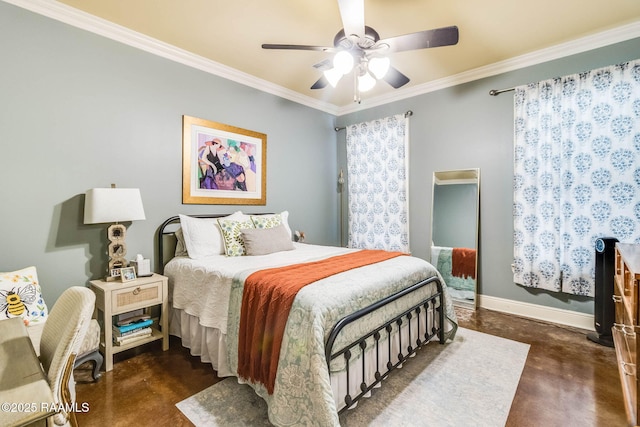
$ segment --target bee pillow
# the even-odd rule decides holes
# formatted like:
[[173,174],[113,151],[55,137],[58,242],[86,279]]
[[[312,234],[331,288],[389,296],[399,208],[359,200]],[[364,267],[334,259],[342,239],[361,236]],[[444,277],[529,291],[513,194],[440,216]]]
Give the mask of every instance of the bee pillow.
[[34,266],[11,272],[0,273],[0,320],[16,317],[21,317],[26,325],[36,324],[40,324],[44,323],[48,315],[48,310],[41,293],[41,289],[38,281],[36,269]]

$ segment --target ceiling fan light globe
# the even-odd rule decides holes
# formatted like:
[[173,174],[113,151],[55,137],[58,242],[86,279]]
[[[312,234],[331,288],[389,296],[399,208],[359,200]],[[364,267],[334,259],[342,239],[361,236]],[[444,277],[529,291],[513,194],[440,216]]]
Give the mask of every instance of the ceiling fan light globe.
[[358,90],[361,92],[366,92],[372,89],[376,84],[376,79],[372,77],[370,73],[364,73],[364,74],[358,77]]
[[336,87],[343,74],[341,71],[335,68],[330,68],[332,69],[327,70],[323,73],[325,77],[328,81],[330,85],[334,88]]
[[339,51],[335,56],[333,60],[334,68],[340,71],[344,75],[349,73],[353,69],[354,63],[354,59],[352,55],[347,51]]
[[390,67],[390,59],[387,57],[374,57],[369,60],[368,68],[371,73],[378,79],[382,79],[387,73]]

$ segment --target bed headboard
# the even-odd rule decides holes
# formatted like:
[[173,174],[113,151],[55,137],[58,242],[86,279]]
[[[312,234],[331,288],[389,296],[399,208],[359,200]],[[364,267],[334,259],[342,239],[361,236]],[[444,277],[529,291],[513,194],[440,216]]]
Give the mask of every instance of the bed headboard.
[[[180,220],[178,215],[169,218],[160,225],[157,236],[157,247],[158,253],[156,264],[156,271],[163,275],[165,265],[174,257],[177,241],[175,233],[180,226]],[[228,213],[223,214],[211,214],[189,215],[189,216],[197,218],[219,218],[231,215]],[[272,213],[250,213],[249,215],[267,215]]]

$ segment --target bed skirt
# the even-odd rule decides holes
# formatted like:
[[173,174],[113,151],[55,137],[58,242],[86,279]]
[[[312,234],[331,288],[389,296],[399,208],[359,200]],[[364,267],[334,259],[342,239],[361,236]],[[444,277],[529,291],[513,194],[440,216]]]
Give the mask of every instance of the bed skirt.
[[227,359],[226,335],[218,329],[201,326],[198,318],[187,313],[179,309],[172,308],[169,324],[169,334],[181,338],[183,346],[190,349],[190,355],[198,357],[204,363],[209,363],[220,378],[234,375],[231,371]]
[[[218,329],[207,327],[200,325],[198,318],[178,309],[172,308],[171,312],[169,334],[180,338],[184,347],[189,348],[191,356],[200,357],[201,362],[211,364],[213,369],[217,372],[217,376],[221,378],[235,375],[230,369],[227,357],[226,336]],[[349,382],[349,395],[355,395],[359,393],[359,389],[362,379],[363,369],[357,358],[349,366],[350,380],[346,380],[347,376],[345,371],[331,372],[331,385],[336,402],[338,412],[347,404],[338,396],[346,396],[347,382]],[[402,339],[397,340],[397,331],[392,336],[391,354],[393,364],[398,361],[397,355],[401,352],[399,342],[409,343],[408,322],[401,327]],[[376,363],[370,363],[377,359],[375,355],[376,347],[371,347],[367,351],[364,373],[368,381],[375,377],[376,369]],[[414,317],[411,321],[414,332],[418,326],[416,322],[420,322],[420,330],[431,329],[434,325],[432,321],[425,321],[424,317]],[[379,371],[386,371],[385,360],[380,359]],[[388,348],[384,339],[384,352],[388,353]],[[432,309],[430,309],[430,320],[433,316]],[[353,405],[351,409],[358,405]]]

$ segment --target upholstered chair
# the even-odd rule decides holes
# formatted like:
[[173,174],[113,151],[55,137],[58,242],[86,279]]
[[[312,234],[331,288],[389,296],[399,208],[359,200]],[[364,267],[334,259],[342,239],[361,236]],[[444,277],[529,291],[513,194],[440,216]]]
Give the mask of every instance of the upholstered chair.
[[[100,369],[103,363],[104,359],[102,355],[99,351],[100,337],[100,326],[96,319],[91,319],[88,330],[81,346],[75,362],[74,369],[87,362],[91,362],[93,366],[92,373],[93,380],[96,381],[101,377]],[[40,343],[45,322],[34,325],[29,325],[27,329],[30,338],[37,355],[39,356]]]
[[100,339],[100,326],[96,319],[91,319],[88,330],[78,352],[78,354],[74,365],[74,369],[87,362],[91,362],[93,366],[92,375],[95,382],[100,376],[100,369],[104,361],[103,357],[99,351]]
[[[95,295],[89,288],[74,286],[65,290],[55,303],[44,326],[40,343],[40,360],[54,396],[54,402],[62,407],[74,406],[75,398],[75,383],[73,377],[73,367],[83,341],[89,327],[95,303]],[[47,426],[77,426],[77,422],[73,411],[62,411],[47,420]]]

